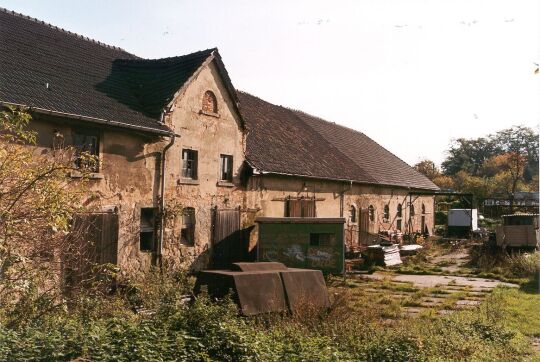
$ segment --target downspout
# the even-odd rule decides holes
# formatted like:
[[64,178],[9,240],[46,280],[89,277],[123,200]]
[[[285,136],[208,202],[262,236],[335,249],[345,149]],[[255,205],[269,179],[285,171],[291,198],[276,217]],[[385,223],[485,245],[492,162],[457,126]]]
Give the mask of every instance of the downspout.
[[[164,235],[165,223],[165,190],[166,168],[166,154],[168,150],[172,147],[175,141],[177,135],[174,133],[169,134],[170,140],[168,144],[164,147],[161,154],[160,189],[159,210],[158,208],[160,219],[160,224],[158,242],[156,248],[156,263],[161,269],[162,265],[162,256]],[[166,112],[165,108],[161,115],[161,122],[164,122],[164,119]]]

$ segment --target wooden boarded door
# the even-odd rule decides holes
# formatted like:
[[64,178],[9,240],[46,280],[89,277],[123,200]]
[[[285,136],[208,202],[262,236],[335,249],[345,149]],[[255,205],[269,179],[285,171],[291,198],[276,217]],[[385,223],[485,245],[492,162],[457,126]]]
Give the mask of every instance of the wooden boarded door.
[[246,261],[248,249],[241,229],[240,212],[240,208],[230,209],[219,209],[216,207],[213,211],[213,242],[212,267],[216,269],[228,269],[233,262]]
[[359,219],[359,244],[362,245],[369,245],[369,223],[370,225],[369,216],[369,210],[366,208],[362,208],[361,210],[360,208]]
[[72,230],[71,240],[67,248],[63,254],[65,284],[68,289],[81,286],[85,281],[94,279],[99,276],[95,267],[99,265],[108,264],[117,264],[118,235],[119,225],[118,213],[113,212],[78,214],[74,216]]

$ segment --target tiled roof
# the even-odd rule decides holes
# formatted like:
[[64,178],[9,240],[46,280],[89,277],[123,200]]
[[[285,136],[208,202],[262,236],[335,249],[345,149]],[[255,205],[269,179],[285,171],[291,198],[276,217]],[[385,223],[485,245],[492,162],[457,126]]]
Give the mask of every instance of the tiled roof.
[[107,45],[58,28],[38,20],[0,8],[0,102],[24,105],[40,109],[106,121],[122,126],[143,129],[150,132],[169,133],[170,129],[159,121],[161,111],[167,104],[175,93],[210,55],[214,49],[199,52],[180,57],[155,60],[141,59],[119,48]]
[[263,172],[342,180],[350,180],[363,183],[404,187],[416,189],[438,190],[437,186],[424,176],[396,156],[362,133],[312,116],[305,113],[274,105],[244,92],[238,92],[240,103],[240,110],[245,121],[248,132],[246,156],[249,163],[255,168]]

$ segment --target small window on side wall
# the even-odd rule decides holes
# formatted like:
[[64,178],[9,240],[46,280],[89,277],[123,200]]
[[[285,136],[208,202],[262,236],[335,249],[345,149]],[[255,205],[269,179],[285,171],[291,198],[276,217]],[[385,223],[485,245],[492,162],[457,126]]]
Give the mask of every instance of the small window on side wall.
[[398,204],[397,208],[397,212],[396,216],[397,218],[401,218],[402,216],[402,204]]
[[220,155],[220,181],[232,182],[233,178],[232,176],[233,164],[233,156],[227,155]]
[[217,101],[216,97],[212,91],[206,91],[203,96],[202,105],[202,111],[208,113],[216,113],[218,112]]
[[198,153],[196,150],[186,149],[182,149],[182,177],[195,180],[197,179]]
[[188,246],[195,246],[195,227],[196,223],[195,214],[195,209],[191,207],[188,207],[183,209],[183,220],[181,232],[181,243]]
[[387,203],[384,207],[383,219],[386,221],[389,221],[390,219],[390,213],[389,206]]
[[356,223],[357,219],[356,212],[356,207],[353,205],[351,205],[350,210],[350,219],[351,223]]
[[157,209],[152,207],[150,208],[141,208],[140,225],[140,251],[149,252],[154,251],[155,237],[155,229]]
[[373,206],[374,205],[369,205],[368,210],[369,218],[370,222],[374,222],[375,220],[375,210]]
[[99,131],[95,129],[79,128],[73,132],[73,145],[75,149],[75,159],[74,163],[76,168],[86,168],[92,171],[97,172],[99,168]]

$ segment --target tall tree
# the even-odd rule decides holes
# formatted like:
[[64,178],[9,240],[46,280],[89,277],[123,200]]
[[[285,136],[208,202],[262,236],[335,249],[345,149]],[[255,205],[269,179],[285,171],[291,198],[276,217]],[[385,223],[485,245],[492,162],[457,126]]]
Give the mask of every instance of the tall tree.
[[423,174],[429,179],[432,181],[441,174],[439,169],[433,161],[426,159],[424,159],[413,166],[417,171]]

